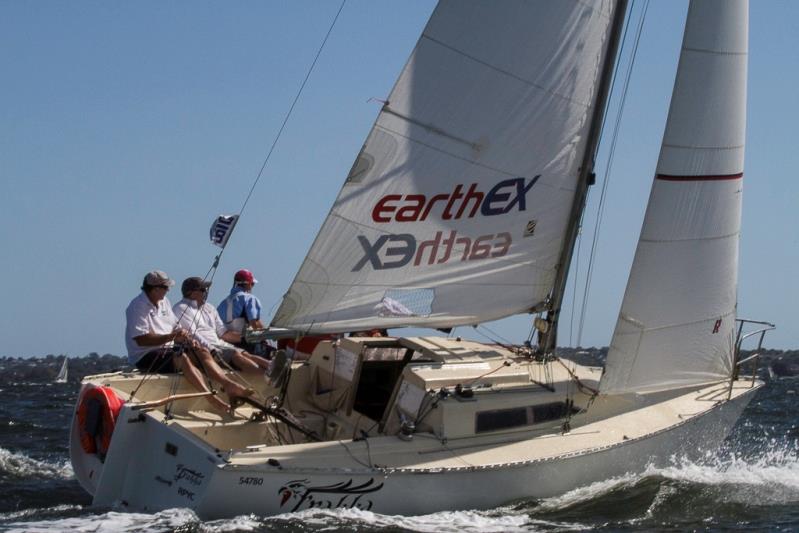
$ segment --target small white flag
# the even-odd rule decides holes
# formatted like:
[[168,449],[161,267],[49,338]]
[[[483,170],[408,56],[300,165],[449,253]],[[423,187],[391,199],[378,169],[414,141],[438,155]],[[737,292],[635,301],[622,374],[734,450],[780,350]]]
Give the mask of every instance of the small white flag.
[[229,239],[238,220],[239,215],[220,215],[214,221],[210,229],[210,239],[212,243],[222,248],[225,247]]

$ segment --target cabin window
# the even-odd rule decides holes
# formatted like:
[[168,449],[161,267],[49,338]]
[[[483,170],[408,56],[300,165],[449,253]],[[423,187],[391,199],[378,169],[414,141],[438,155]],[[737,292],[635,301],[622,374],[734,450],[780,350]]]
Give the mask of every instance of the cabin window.
[[506,409],[483,411],[476,413],[475,432],[479,433],[532,425],[563,418],[570,414],[575,414],[579,410],[564,402],[552,402],[550,403]]

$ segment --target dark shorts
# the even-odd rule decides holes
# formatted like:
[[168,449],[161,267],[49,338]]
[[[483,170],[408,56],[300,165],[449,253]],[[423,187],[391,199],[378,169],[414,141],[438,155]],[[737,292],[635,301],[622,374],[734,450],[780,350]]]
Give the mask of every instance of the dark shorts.
[[142,372],[148,373],[169,374],[178,372],[174,362],[174,356],[180,352],[174,347],[156,349],[146,353],[135,364],[136,368]]

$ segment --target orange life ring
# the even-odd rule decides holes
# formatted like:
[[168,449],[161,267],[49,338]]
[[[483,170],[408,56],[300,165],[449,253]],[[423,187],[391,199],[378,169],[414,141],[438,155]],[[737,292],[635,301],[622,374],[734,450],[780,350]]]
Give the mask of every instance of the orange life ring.
[[82,448],[86,453],[104,456],[108,451],[116,420],[124,403],[114,392],[110,387],[100,387],[89,385],[82,394],[77,411],[79,438]]

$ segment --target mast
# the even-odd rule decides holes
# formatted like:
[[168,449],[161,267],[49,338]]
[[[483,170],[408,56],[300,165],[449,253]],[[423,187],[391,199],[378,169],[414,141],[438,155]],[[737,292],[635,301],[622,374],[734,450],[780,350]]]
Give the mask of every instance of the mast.
[[[597,101],[591,121],[587,144],[580,170],[580,175],[570,215],[565,244],[560,255],[556,277],[549,302],[544,328],[539,329],[539,350],[543,353],[553,353],[556,347],[558,322],[581,217],[585,208],[588,189],[593,183],[595,177],[593,172],[597,148],[602,128],[602,120],[606,107],[616,61],[605,60],[599,84]],[[621,37],[627,6],[627,0],[619,0],[615,9],[609,43],[606,53],[608,59],[616,57]]]

